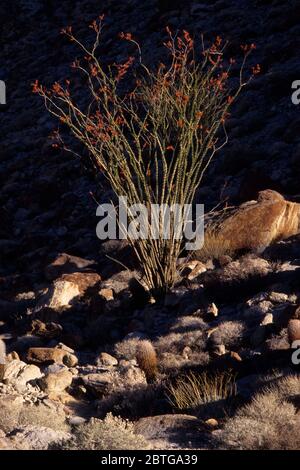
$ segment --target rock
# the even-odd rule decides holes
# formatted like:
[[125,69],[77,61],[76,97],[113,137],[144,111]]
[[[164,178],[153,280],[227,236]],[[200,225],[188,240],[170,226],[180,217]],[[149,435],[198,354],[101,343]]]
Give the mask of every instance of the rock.
[[63,310],[72,306],[72,301],[78,300],[82,296],[83,296],[88,289],[92,288],[101,281],[101,277],[95,273],[79,273],[77,272],[72,274],[65,274],[55,281],[46,294],[40,299],[37,311],[42,308],[48,308],[57,311]]
[[69,367],[73,367],[78,364],[78,360],[76,356],[62,349],[56,348],[30,348],[26,356],[28,361],[34,363],[39,364],[56,363],[60,364],[64,364]]
[[37,366],[30,364],[30,365],[18,360],[14,360],[6,364],[4,378],[5,383],[17,383],[21,385],[25,385],[29,381],[38,379],[42,377],[42,374],[40,370]]
[[202,427],[201,422],[197,417],[183,414],[165,414],[167,415],[152,416],[139,419],[135,424],[135,432],[142,435],[153,444],[161,444],[162,442],[167,446],[161,447],[165,449],[171,445],[175,447],[179,446],[182,448],[190,448],[193,444],[197,449],[196,444],[198,438],[201,442],[201,435],[200,431]]
[[9,362],[13,361],[14,360],[18,360],[19,362],[20,358],[17,352],[15,351],[13,351],[6,356],[6,361]]
[[101,398],[111,390],[113,386],[112,381],[112,377],[110,373],[103,373],[99,374],[93,373],[82,377],[83,382],[87,390],[91,392],[96,398]]
[[46,427],[40,426],[28,425],[16,429],[10,439],[13,448],[21,450],[21,449],[32,450],[45,450],[49,449],[50,445],[58,444],[71,438],[71,434],[61,431],[54,430]]
[[186,264],[183,269],[182,274],[182,275],[187,277],[190,281],[194,279],[200,274],[206,271],[207,269],[206,265],[200,261],[196,260],[192,260]]
[[40,379],[39,383],[41,388],[45,393],[49,394],[58,393],[62,392],[68,388],[72,383],[73,376],[71,372],[66,369],[61,369],[60,371],[47,373],[44,377]]
[[241,357],[238,353],[234,351],[230,351],[230,358],[234,360],[234,361],[241,362],[242,362],[242,358]]
[[86,423],[87,420],[84,418],[80,416],[70,416],[72,417],[68,418],[68,421],[70,425],[75,426],[81,425],[85,423]]
[[37,319],[32,321],[31,328],[31,334],[49,339],[58,338],[56,337],[60,336],[63,330],[62,326],[60,324],[53,322],[49,322],[45,323]]
[[96,263],[92,260],[88,260],[78,257],[74,256],[64,253],[59,254],[55,260],[45,268],[45,275],[48,280],[53,280],[59,277],[64,274],[69,274],[77,272],[90,272],[91,269],[95,267]]
[[219,426],[219,424],[217,420],[213,418],[212,418],[205,420],[205,424],[210,428],[215,428]]
[[221,356],[226,354],[226,349],[224,344],[220,344],[215,346],[214,346],[212,350],[212,352],[214,355]]
[[277,191],[269,190],[260,191],[256,203],[248,205],[238,208],[236,213],[226,219],[221,225],[219,233],[221,238],[230,241],[231,249],[235,250],[246,249],[253,249],[261,251],[271,244],[274,240],[284,239],[299,233],[299,226],[300,204],[287,201]]
[[99,291],[99,293],[100,297],[107,301],[113,300],[114,298],[113,290],[109,288],[104,288]]
[[291,319],[290,321],[289,319],[287,330],[289,343],[292,345],[293,342],[299,340],[300,342],[300,320],[296,319]]
[[96,357],[95,364],[98,366],[114,366],[118,364],[118,360],[114,357],[107,353],[103,352],[102,353],[101,352],[97,358]]
[[213,318],[217,317],[218,315],[218,307],[214,304],[216,303],[213,303],[209,305],[207,309],[206,313],[212,317]]
[[273,315],[272,313],[268,313],[268,315],[267,313],[261,323],[262,327],[263,326],[269,325],[273,323]]
[[0,364],[5,364],[6,362],[6,346],[3,340],[0,337]]

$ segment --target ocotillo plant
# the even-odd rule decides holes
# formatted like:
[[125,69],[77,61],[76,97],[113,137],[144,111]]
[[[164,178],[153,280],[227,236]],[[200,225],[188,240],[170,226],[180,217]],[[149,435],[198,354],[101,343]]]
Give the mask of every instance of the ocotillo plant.
[[[198,48],[187,31],[174,34],[167,28],[168,39],[165,43],[169,58],[152,69],[144,64],[139,43],[128,33],[120,33],[121,39],[129,42],[137,52],[121,64],[106,65],[100,58],[103,21],[102,16],[90,25],[95,35],[95,42],[90,48],[75,37],[70,26],[62,31],[83,53],[83,58],[74,62],[71,66],[84,76],[90,100],[88,106],[78,106],[70,80],[56,82],[49,90],[37,81],[33,85],[33,91],[43,97],[46,107],[51,114],[57,117],[88,150],[96,169],[104,173],[116,195],[127,197],[128,205],[140,203],[150,209],[154,203],[168,208],[175,204],[182,205],[192,203],[205,171],[215,155],[227,142],[225,124],[232,104],[248,81],[259,71],[259,65],[255,66],[250,73],[246,73],[245,62],[254,45],[242,46],[243,52],[238,77],[230,87],[228,82],[235,60],[225,60],[224,55],[226,45],[219,36],[212,45],[206,47],[202,37]],[[167,291],[177,279],[176,263],[182,248],[183,237],[175,236],[174,221],[167,239],[163,233],[163,225],[159,220],[159,236],[150,236],[144,239],[129,239],[139,261],[145,284],[154,292]],[[66,151],[72,150],[63,143],[60,133],[56,132],[56,146],[62,143]]]

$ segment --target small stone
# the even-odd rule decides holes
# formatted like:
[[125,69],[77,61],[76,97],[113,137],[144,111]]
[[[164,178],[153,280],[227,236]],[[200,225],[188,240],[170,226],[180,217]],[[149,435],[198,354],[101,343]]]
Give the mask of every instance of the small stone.
[[235,360],[239,362],[243,361],[242,360],[241,356],[236,352],[232,351],[230,353],[230,357]]
[[70,274],[76,272],[83,272],[88,270],[95,266],[95,262],[93,261],[74,256],[64,253],[59,254],[55,260],[45,268],[45,275],[48,280],[53,280],[58,277],[64,274]]
[[268,315],[267,313],[261,323],[262,326],[268,325],[273,323],[273,315],[272,313],[268,313]]
[[210,428],[214,428],[218,426],[219,424],[217,420],[213,418],[212,418],[205,420],[205,424]]
[[104,288],[99,291],[100,298],[101,296],[104,300],[109,301],[113,300],[114,298],[113,290],[109,288]]
[[218,356],[221,356],[225,354],[226,353],[226,349],[224,344],[220,344],[220,345],[215,346],[213,352],[215,354]]
[[200,261],[195,260],[191,262],[187,266],[190,270],[190,271],[187,277],[189,280],[193,280],[194,279],[202,273],[207,271],[205,264]]
[[118,360],[114,357],[107,353],[103,352],[99,354],[99,355],[96,359],[95,364],[98,366],[114,366],[118,364]]
[[214,318],[218,316],[218,307],[214,304],[216,303],[213,303],[209,305],[207,309],[207,314],[208,314],[213,317],[214,317]]
[[86,421],[86,419],[82,417],[78,416],[73,416],[69,418],[68,417],[68,421],[70,425],[77,426],[85,423]]

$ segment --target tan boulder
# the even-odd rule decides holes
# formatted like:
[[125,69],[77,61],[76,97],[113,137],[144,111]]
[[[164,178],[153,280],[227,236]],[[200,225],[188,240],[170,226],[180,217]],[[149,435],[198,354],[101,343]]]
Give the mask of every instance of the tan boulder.
[[49,364],[54,363],[63,364],[69,367],[74,367],[78,362],[76,356],[67,351],[63,349],[55,348],[30,348],[27,353],[27,361],[38,364],[48,363]]
[[300,232],[300,204],[287,201],[278,192],[271,190],[264,190],[259,193],[257,201],[251,201],[240,206],[233,215],[229,216],[221,223],[218,234],[220,238],[230,242],[231,250],[248,249],[252,249],[258,251],[262,251],[273,242],[287,238]]
[[101,277],[96,273],[85,273],[77,272],[70,274],[63,274],[60,278],[55,280],[47,292],[40,300],[37,310],[38,311],[42,308],[46,308],[59,311],[72,307],[72,305],[90,289],[97,285],[101,281]]
[[73,377],[72,373],[68,370],[64,368],[64,369],[55,372],[51,372],[46,375],[40,379],[39,383],[43,391],[47,393],[57,393],[62,392],[71,385]]

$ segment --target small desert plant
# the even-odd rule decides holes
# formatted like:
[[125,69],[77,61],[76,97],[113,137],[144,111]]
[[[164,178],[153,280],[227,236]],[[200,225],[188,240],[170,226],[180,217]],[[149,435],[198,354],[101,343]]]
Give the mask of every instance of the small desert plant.
[[284,400],[277,391],[273,389],[257,395],[250,404],[243,407],[239,410],[233,418],[227,421],[221,434],[218,439],[218,446],[245,450],[298,449],[300,444],[299,429],[299,420],[297,419],[295,407],[290,403]]
[[147,382],[150,383],[156,379],[158,371],[158,362],[156,352],[151,342],[147,340],[143,340],[138,343],[136,350],[136,358],[139,368],[144,371],[146,378]]
[[235,376],[230,372],[221,372],[213,374],[208,374],[206,371],[201,374],[188,373],[189,374],[176,380],[175,384],[171,384],[168,388],[169,399],[172,405],[181,410],[194,409],[206,404],[211,404],[226,400],[236,395],[236,389]]
[[[184,228],[170,217],[168,238],[165,232],[167,210],[176,204],[181,208],[193,202],[196,191],[208,166],[217,151],[228,142],[225,124],[230,107],[246,84],[259,70],[259,66],[254,67],[251,76],[245,79],[243,71],[246,59],[255,45],[241,47],[244,53],[238,76],[231,89],[227,84],[235,60],[224,61],[225,44],[219,36],[208,48],[202,39],[201,48],[194,47],[194,42],[187,31],[175,35],[167,28],[168,39],[165,45],[169,52],[169,59],[150,70],[142,61],[140,46],[130,33],[121,33],[121,38],[127,40],[136,50],[136,54],[121,64],[106,65],[98,54],[103,24],[102,17],[90,25],[96,37],[93,47],[87,46],[75,37],[70,26],[62,31],[84,53],[84,59],[73,62],[72,67],[82,73],[86,80],[88,94],[91,100],[82,106],[82,95],[77,102],[73,95],[73,84],[68,80],[63,83],[56,82],[49,91],[37,81],[33,85],[33,91],[43,97],[47,110],[70,130],[72,135],[88,149],[95,169],[104,173],[117,197],[123,196],[127,198],[127,208],[139,203],[147,208],[147,215],[143,214],[139,217],[144,235],[137,239],[129,234],[128,238],[139,261],[144,279],[150,290],[162,292],[173,285],[177,277],[176,262],[182,249]],[[134,233],[138,230],[134,215],[129,208],[128,218],[135,226]],[[163,211],[157,216],[152,209],[155,203]],[[54,137],[62,144],[62,136],[57,132]],[[125,74],[129,79],[125,87],[123,80]],[[152,216],[154,216],[155,233],[153,233]],[[120,226],[120,231],[124,233],[124,227]],[[71,149],[64,144],[66,151]]]
[[203,247],[195,253],[195,257],[200,260],[204,262],[213,259],[219,259],[221,255],[226,255],[233,256],[235,251],[231,248],[231,240],[225,239],[217,228],[213,226],[209,226],[205,231]]
[[134,434],[134,425],[130,422],[114,416],[109,413],[104,420],[92,418],[88,423],[77,426],[74,431],[74,435],[72,439],[63,443],[63,444],[56,447],[62,450],[138,450],[149,449],[149,445],[145,439],[140,435]]

